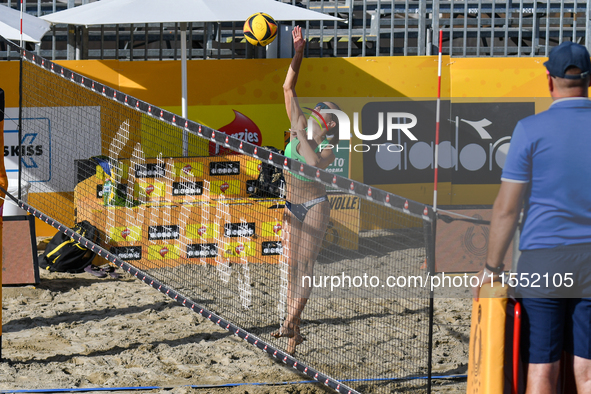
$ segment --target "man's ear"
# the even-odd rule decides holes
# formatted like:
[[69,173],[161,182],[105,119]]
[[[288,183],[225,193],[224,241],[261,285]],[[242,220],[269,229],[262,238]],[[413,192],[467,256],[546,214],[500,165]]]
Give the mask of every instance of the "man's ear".
[[553,92],[554,90],[554,85],[552,77],[548,74],[547,76],[548,80],[548,87],[550,92]]

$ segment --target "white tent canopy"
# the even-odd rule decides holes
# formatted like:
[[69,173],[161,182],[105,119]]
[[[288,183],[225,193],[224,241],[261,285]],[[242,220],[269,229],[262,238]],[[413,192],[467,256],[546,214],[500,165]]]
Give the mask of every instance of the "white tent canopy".
[[[1,5],[0,6],[0,36],[12,41],[19,41],[21,37],[20,32],[20,11]],[[39,43],[46,32],[50,30],[50,24],[46,21],[25,13],[23,15],[23,40],[29,42]]]
[[87,26],[96,25],[162,23],[181,23],[181,59],[182,81],[182,117],[187,118],[187,88],[186,65],[186,22],[229,22],[244,21],[251,15],[257,12],[263,12],[268,14],[278,21],[340,21],[341,19],[318,12],[272,0],[103,0],[43,16],[41,18],[54,24],[65,24]]
[[103,0],[96,2],[43,16],[42,18],[54,24],[68,24],[85,26],[111,24],[130,24],[182,22],[224,22],[243,21],[251,15],[257,12],[264,12],[270,15],[277,21],[305,21],[324,20],[335,21],[340,19],[321,13],[271,0]]

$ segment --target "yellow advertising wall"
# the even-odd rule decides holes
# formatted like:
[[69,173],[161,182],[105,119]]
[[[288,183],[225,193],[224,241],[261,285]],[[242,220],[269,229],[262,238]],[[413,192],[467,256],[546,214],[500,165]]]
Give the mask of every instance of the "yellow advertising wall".
[[[255,59],[251,60],[194,60],[188,62],[188,115],[190,119],[218,129],[233,122],[235,110],[245,114],[258,126],[262,135],[262,144],[282,147],[284,131],[289,128],[283,100],[282,84],[291,59]],[[437,92],[437,57],[359,57],[345,58],[304,59],[297,87],[299,97],[359,97],[394,98],[409,97],[435,100]],[[443,57],[442,78],[442,97],[460,101],[465,98],[495,99],[507,102],[534,97],[548,98],[544,64],[545,58],[455,58]],[[150,103],[176,113],[181,113],[180,61],[143,62],[86,60],[88,61],[59,61],[66,67]],[[449,182],[439,182],[439,204],[492,204],[499,185],[453,185]],[[397,183],[393,178],[393,182],[375,186],[426,204],[432,202],[432,183]],[[18,62],[0,62],[0,85],[6,92],[6,107],[18,107]],[[360,153],[352,153],[350,178],[363,182],[363,163]],[[536,101],[536,112],[546,109],[549,104],[548,99]]]

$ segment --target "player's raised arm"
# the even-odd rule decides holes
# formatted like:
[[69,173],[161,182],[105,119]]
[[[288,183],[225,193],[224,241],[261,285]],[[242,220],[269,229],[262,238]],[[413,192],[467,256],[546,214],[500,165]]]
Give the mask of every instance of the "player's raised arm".
[[[292,32],[293,41],[295,53],[288,70],[285,81],[283,85],[284,95],[287,115],[292,124],[296,124],[292,118],[293,105],[296,105],[298,117],[299,119],[301,117],[303,123],[305,124],[305,117],[296,101],[295,103],[292,101],[297,100],[297,95],[295,89],[301,65],[303,58],[303,54],[305,46],[305,41],[302,36],[301,27],[295,26]],[[298,119],[296,123],[300,123]]]

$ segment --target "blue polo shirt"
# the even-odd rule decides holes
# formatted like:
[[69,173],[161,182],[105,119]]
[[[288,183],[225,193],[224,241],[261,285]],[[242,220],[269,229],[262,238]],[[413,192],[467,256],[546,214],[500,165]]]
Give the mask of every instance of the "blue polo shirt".
[[529,183],[528,191],[525,198],[524,215],[521,231],[520,250],[552,248],[557,246],[591,242],[591,101],[586,98],[566,98],[554,101],[548,110],[521,120],[515,127],[502,175],[502,181]]

